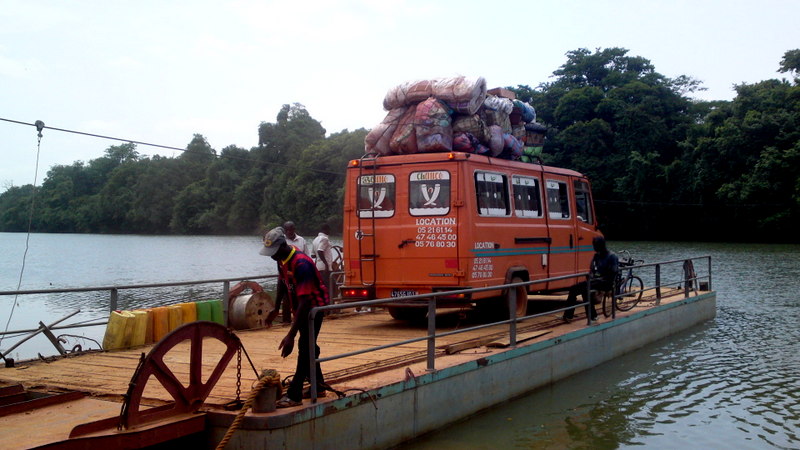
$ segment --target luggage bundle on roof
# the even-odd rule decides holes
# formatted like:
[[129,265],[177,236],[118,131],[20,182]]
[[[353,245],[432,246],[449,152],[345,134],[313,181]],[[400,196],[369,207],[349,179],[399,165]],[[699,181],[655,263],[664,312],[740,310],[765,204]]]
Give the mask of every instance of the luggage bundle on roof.
[[448,151],[459,151],[516,160],[530,161],[541,152],[541,148],[533,148],[542,144],[546,127],[535,122],[536,116],[534,108],[527,103],[516,99],[514,92],[501,88],[487,90],[485,78],[469,78],[459,77],[417,81],[404,83],[389,90],[383,102],[384,108],[389,111],[384,120],[370,131],[365,140],[365,151],[382,155]]

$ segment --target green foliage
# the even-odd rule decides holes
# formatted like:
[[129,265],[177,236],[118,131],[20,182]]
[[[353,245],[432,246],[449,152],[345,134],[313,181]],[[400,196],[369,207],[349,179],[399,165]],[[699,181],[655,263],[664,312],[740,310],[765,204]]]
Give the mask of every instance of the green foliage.
[[[182,154],[175,158],[156,157],[142,159],[132,143],[110,146],[100,158],[67,166],[53,166],[36,192],[33,225],[34,231],[59,232],[222,234],[260,233],[263,229],[291,220],[297,222],[299,231],[308,234],[315,233],[326,221],[335,230],[341,230],[344,174],[348,161],[361,155],[367,131],[362,129],[351,132],[345,130],[326,138],[324,127],[310,116],[302,105],[283,105],[275,124],[262,123],[259,129],[260,146],[249,150],[229,145],[218,154],[201,134],[195,134]],[[27,231],[33,186],[16,187],[12,186],[0,196],[0,231]]]
[[778,71],[782,73],[791,72],[796,76],[800,75],[800,49],[796,49],[785,52],[783,59],[780,63],[780,67]]
[[33,185],[28,184],[20,187],[13,186],[6,190],[0,197],[0,230],[11,232],[20,232],[27,231],[33,193]]
[[[737,97],[732,101],[698,101],[687,96],[704,88],[698,80],[684,75],[671,79],[657,72],[651,61],[620,48],[568,51],[566,62],[554,72],[553,80],[533,88],[524,83],[511,90],[536,108],[538,121],[549,127],[542,157],[546,164],[578,170],[590,177],[601,229],[612,239],[728,239],[797,241],[800,207],[800,50],[786,51],[778,71],[795,75],[794,80],[770,80],[736,86]],[[326,130],[299,103],[283,105],[274,123],[262,122],[258,127],[258,146],[248,149],[230,146],[217,153],[202,135],[196,133],[178,158],[141,157],[132,143],[111,146],[97,159],[52,167],[40,187],[10,187],[0,195],[0,231],[24,231],[28,228],[31,200],[35,197],[32,224],[34,231],[59,232],[226,234],[260,233],[289,219],[297,223],[299,233],[311,236],[326,222],[336,231],[341,230],[345,171],[348,161],[362,155],[367,130],[343,131],[326,137]]]
[[[580,49],[567,53],[567,62],[554,72],[555,80],[532,89],[527,84],[512,88],[519,98],[535,105],[539,121],[550,126],[544,159],[548,163],[581,171],[590,177],[603,230],[612,238],[720,239],[799,240],[792,231],[800,225],[800,166],[797,158],[800,139],[800,88],[786,81],[772,80],[737,86],[736,100],[707,102],[692,100],[686,95],[703,89],[699,81],[684,74],[672,80],[659,74],[648,59],[629,56],[624,48],[590,50]],[[800,51],[794,49],[784,55],[780,71],[796,73],[800,63]]]

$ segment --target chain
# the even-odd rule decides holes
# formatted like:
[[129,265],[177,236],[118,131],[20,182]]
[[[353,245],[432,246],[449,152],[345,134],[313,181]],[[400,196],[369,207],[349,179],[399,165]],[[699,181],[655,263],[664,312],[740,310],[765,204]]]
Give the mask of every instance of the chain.
[[240,345],[237,352],[237,365],[236,388],[236,400],[235,400],[237,404],[241,404],[240,396],[241,390],[241,366],[242,346]]

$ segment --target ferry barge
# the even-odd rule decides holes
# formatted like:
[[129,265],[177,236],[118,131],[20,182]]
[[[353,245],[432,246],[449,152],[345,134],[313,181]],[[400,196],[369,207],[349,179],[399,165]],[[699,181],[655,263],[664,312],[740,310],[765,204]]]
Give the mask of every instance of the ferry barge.
[[[323,370],[331,387],[345,395],[304,400],[303,406],[264,412],[247,411],[226,444],[228,448],[382,448],[402,443],[477,412],[526,393],[713,318],[716,311],[716,293],[711,289],[710,258],[708,273],[648,286],[643,301],[631,310],[589,323],[579,306],[577,318],[569,324],[561,321],[562,308],[504,322],[464,326],[472,318],[462,310],[439,310],[427,324],[394,320],[387,311],[357,312],[348,303],[327,307],[346,311],[328,316],[319,337]],[[210,448],[219,444],[238,414],[225,408],[231,401],[247,395],[260,369],[274,369],[283,376],[293,373],[294,358],[280,359],[277,346],[286,331],[280,327],[231,333],[247,353],[237,364],[229,338],[212,332],[203,335],[201,326],[196,334],[186,334],[158,356],[137,399],[136,410],[126,412],[131,421],[121,426],[119,410],[124,403],[130,410],[131,384],[142,371],[142,356],[148,351],[151,356],[160,346],[91,354],[48,361],[33,361],[0,370],[0,426],[14,437],[0,442],[0,448],[87,448],[101,445],[133,449],[165,442],[188,442]],[[651,264],[654,273],[665,273],[662,269],[685,261]],[[201,405],[196,403],[197,386],[208,391]],[[529,296],[533,307],[553,297]]]

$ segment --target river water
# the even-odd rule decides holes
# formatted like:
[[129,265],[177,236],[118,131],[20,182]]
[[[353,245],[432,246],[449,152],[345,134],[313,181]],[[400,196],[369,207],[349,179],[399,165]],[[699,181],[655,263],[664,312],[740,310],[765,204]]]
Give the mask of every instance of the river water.
[[[715,244],[642,242],[609,242],[611,250],[629,249],[636,257],[650,262],[711,255],[718,310],[716,319],[499,406],[403,446],[410,449],[579,448],[621,448],[645,446],[649,448],[800,448],[800,245]],[[32,234],[20,288],[27,289],[98,286],[235,277],[274,273],[274,262],[258,255],[259,237],[183,237]],[[19,296],[8,330],[36,328],[39,320],[49,323],[80,307],[81,311],[72,321],[108,317],[108,294]],[[0,291],[17,289],[27,236],[0,232]],[[153,306],[181,295],[191,299],[220,297],[220,284],[133,296],[120,292],[120,308]],[[50,343],[38,337],[22,345],[11,356],[22,359],[55,353]],[[4,329],[15,299],[0,295],[0,324]],[[101,340],[103,327],[75,329],[68,332]],[[0,345],[6,349],[20,337],[8,337]],[[71,336],[68,343],[92,344]]]

